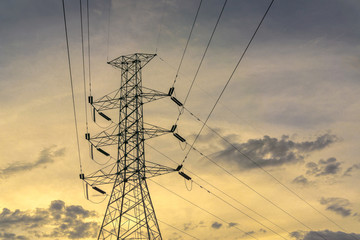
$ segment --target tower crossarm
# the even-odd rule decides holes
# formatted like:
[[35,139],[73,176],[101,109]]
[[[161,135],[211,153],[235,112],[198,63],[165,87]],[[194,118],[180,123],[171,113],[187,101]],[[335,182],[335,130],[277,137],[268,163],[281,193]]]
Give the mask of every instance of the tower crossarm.
[[89,103],[98,111],[102,111],[106,110],[115,109],[119,108],[120,96],[120,92],[121,88],[119,89],[117,89],[102,97],[94,101],[93,102],[92,96],[89,96]]
[[[126,166],[121,169],[117,169],[116,163],[111,163],[111,164],[86,176],[80,174],[80,178],[84,180],[88,184],[91,186],[96,186],[110,184],[114,184],[115,180],[118,175],[122,176],[127,169],[129,179],[128,180],[130,181],[135,178],[133,177],[138,175],[138,171],[126,168]],[[177,171],[176,169],[159,164],[149,161],[148,160],[145,169],[145,178],[152,178],[158,176],[168,174]],[[124,181],[124,178],[120,178],[121,180],[120,182]]]
[[88,184],[92,186],[108,184],[113,184],[115,180],[117,175],[119,174],[118,170],[117,163],[113,161],[109,164],[94,172],[85,176],[85,175],[80,174],[80,178],[82,179]]
[[[98,112],[115,109],[118,109],[125,106],[121,106],[120,101],[124,101],[124,97],[120,97],[120,94],[121,88],[120,88],[94,101],[90,99],[89,100],[94,109]],[[144,87],[143,86],[143,90],[138,97],[138,95],[136,95],[129,99],[127,99],[128,104],[132,103],[132,102],[136,101],[137,98],[142,98],[142,103],[144,104],[161,99],[166,98],[164,97],[169,97],[169,95],[160,91]]]
[[164,135],[171,132],[169,129],[167,129],[154,125],[148,123],[144,123],[145,126],[143,132],[144,130],[144,135],[145,139],[149,139],[160,136]]
[[[122,136],[123,132],[119,132],[118,127],[119,129],[119,125],[115,125],[93,136],[88,135],[87,139],[93,147],[98,148],[106,146],[117,145],[119,136]],[[171,132],[170,130],[151,124],[147,123],[144,123],[145,127],[141,130],[144,134],[144,140],[153,138],[164,135]],[[136,131],[129,136],[128,140],[130,140],[138,134]]]
[[144,91],[143,91],[141,95],[142,95],[143,102],[144,104],[150,102],[164,98],[170,96],[166,93],[160,92],[160,91],[144,87],[142,87]]
[[138,72],[141,69],[157,55],[155,54],[135,53],[136,54],[132,54],[121,56],[110,61],[107,63],[109,64],[116,68],[118,68],[125,71],[129,68],[130,68],[134,67],[132,66],[139,63],[140,65]]
[[90,136],[90,134],[86,135],[85,135],[87,140],[91,143],[91,145],[97,148],[105,146],[116,145],[118,144],[119,133],[118,128],[119,130],[119,125],[113,125],[107,129],[93,136]]
[[150,178],[158,176],[163,175],[177,171],[176,169],[172,168],[162,165],[148,161],[147,160],[146,168],[145,166],[146,172],[146,178]]
[[109,184],[113,184],[117,174],[115,173],[111,174],[101,173],[101,171],[99,171],[96,175],[92,176],[86,176],[84,179],[84,181],[88,184],[92,186],[104,185]]

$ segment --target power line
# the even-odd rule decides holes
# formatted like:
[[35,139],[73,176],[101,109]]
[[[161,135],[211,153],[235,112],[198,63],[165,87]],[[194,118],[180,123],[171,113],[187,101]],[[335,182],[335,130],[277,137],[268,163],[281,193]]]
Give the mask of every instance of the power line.
[[289,187],[276,178],[276,177],[264,168],[257,162],[251,158],[251,157],[244,153],[236,146],[223,136],[217,131],[209,126],[203,121],[198,117],[191,112],[186,108],[184,107],[185,110],[192,116],[197,120],[204,124],[205,126],[219,137],[228,144],[235,150],[245,157],[247,159],[252,162],[255,166],[259,168],[273,179],[279,184],[287,190],[294,195],[313,209],[332,223],[341,229],[341,230],[345,231],[347,231],[343,228],[338,224],[327,216],[321,212],[302,197],[297,193]]
[[224,171],[239,182],[244,185],[252,191],[274,206],[299,223],[308,229],[315,232],[318,235],[322,238],[325,239],[321,234],[316,232],[310,227],[282,208],[266,197],[257,191],[249,185],[244,182],[237,177],[229,171],[217,163],[212,159],[200,151],[189,144],[185,143],[190,146],[190,148],[194,150],[218,167]]
[[88,48],[88,70],[89,86],[89,92],[90,96],[92,96],[91,87],[91,63],[90,59],[91,57],[91,53],[90,48],[91,50],[90,43],[90,29],[89,24],[90,26],[89,19],[89,0],[87,0],[87,26]]
[[62,0],[63,13],[64,23],[65,33],[67,52],[68,64],[69,70],[69,74],[71,89],[72,99],[73,107],[73,111],[75,127],[76,137],[77,143],[78,155],[80,167],[80,173],[82,173],[82,164],[80,151],[79,136],[78,131],[78,127],[76,113],[75,99],[74,95],[73,82],[71,67],[70,53],[68,37],[68,33],[66,17],[66,13],[64,0]]
[[[260,131],[260,130],[251,125],[251,123],[247,121],[242,118],[226,105],[220,102],[217,104],[219,104],[226,109],[229,113],[233,115],[240,120],[244,120],[245,121],[247,125],[251,126],[257,132],[262,134],[264,130]],[[200,90],[208,96],[213,99],[216,100],[216,98],[207,91],[202,88],[198,85],[197,85],[195,81],[194,85],[198,87],[199,91]],[[159,56],[159,53],[158,55],[159,59],[169,66],[171,68],[176,71],[176,67],[175,67],[172,65],[162,57]],[[191,81],[188,76],[181,72],[179,72],[179,76],[181,74],[185,76],[185,80],[186,78],[190,83]],[[186,111],[186,108],[185,109]]]
[[169,224],[159,219],[158,220],[158,221],[178,231],[183,233],[184,234],[189,236],[195,239],[200,240],[200,239],[180,229],[176,228],[176,227]]
[[107,37],[107,61],[109,61],[109,50],[110,34],[110,27],[111,13],[111,9],[112,3],[111,5],[112,0],[107,1],[109,2],[108,17],[108,23],[107,30],[108,30]]
[[[283,231],[288,233],[290,235],[291,233],[283,228],[272,221],[254,210],[242,203],[238,200],[226,193],[217,187],[207,181],[188,169],[184,167],[184,169],[191,173],[191,174],[195,176],[212,187],[220,192],[231,199],[247,209],[264,219],[269,222]],[[165,157],[166,158],[170,161],[176,164],[177,164],[177,162],[155,148],[148,144],[146,145],[148,146],[158,153]],[[195,183],[198,185],[200,184]]]
[[173,88],[175,84],[178,76],[178,74],[180,70],[184,57],[187,50],[188,45],[194,28],[195,24],[196,23],[200,8],[201,8],[202,0],[200,0],[200,2],[194,19],[189,36],[188,37],[184,50],[179,64],[176,75],[175,76],[174,82],[173,82],[172,86]]
[[[242,60],[246,53],[253,40],[257,33],[272,5],[273,5],[274,0],[272,0],[269,5],[267,9],[257,27],[247,45],[230,76],[222,90],[213,107],[212,108],[205,121],[197,135],[191,146],[192,147],[193,147],[201,133],[205,125],[211,116],[213,112],[224,92],[231,80],[234,74]],[[186,154],[182,162],[183,163],[184,163],[190,152],[192,148],[190,148]]]
[[[209,190],[198,183],[192,179],[190,181],[194,183],[200,187],[201,188],[205,190],[210,194],[214,196],[223,202],[230,206],[236,210],[254,221],[260,225],[270,230],[270,231],[284,239],[288,239],[282,236],[269,227],[265,225],[249,215],[244,212],[235,206],[219,196]],[[150,145],[148,144],[146,145],[150,147],[154,150],[168,159],[173,162],[176,163],[176,162],[169,157],[159,151]],[[240,203],[241,205],[254,212],[265,219],[269,221],[268,219],[255,212],[256,211],[252,210],[244,204]],[[209,184],[208,182],[204,180],[195,174],[188,170],[186,171],[188,171],[207,183]],[[290,234],[289,232],[285,230],[278,226],[280,228]],[[224,192],[214,187],[216,189],[224,193]],[[273,224],[277,226],[277,225],[273,223]],[[210,184],[212,187],[213,185]],[[234,201],[238,202],[237,200]],[[225,194],[225,195],[229,196],[226,194]]]
[[[227,0],[225,0],[219,15],[208,42],[205,50],[202,57],[198,67],[196,71],[195,75],[190,86],[184,101],[183,103],[183,107],[186,103],[188,98],[198,74],[201,67],[204,59],[206,55],[211,42],[218,25],[224,10],[227,3]],[[176,125],[183,111],[180,111],[176,121],[175,124]]]
[[[162,185],[149,178],[148,180],[149,180],[154,183],[168,191],[173,194],[187,202],[196,207],[207,213],[212,216],[221,221],[229,225],[230,223],[214,214],[203,208],[187,199],[178,194]],[[244,234],[249,236],[255,239],[259,239],[249,233],[244,231],[236,226],[233,227],[240,231],[244,233]]]
[[235,206],[224,199],[220,197],[214,193],[209,190],[198,183],[191,179],[191,181],[197,185],[202,189],[203,189],[209,193],[210,194],[214,196],[226,204],[230,206],[236,210],[254,221],[265,228],[269,230],[280,237],[284,239],[287,239],[267,226],[257,220],[244,212]]
[[86,85],[85,66],[84,40],[83,31],[83,23],[82,4],[82,0],[79,0],[80,6],[80,11],[81,33],[81,37],[82,55],[82,60],[83,78],[84,97],[85,121],[86,121],[86,132],[88,132],[88,124],[87,105],[87,96]]
[[161,30],[162,32],[163,21],[165,13],[165,8],[167,4],[167,2],[168,1],[164,0],[163,3],[162,13],[160,21],[158,35],[157,33],[156,46],[155,52],[157,55],[158,50],[158,46],[160,38]]
[[[307,205],[311,206],[316,212],[320,213],[320,214],[331,222],[342,230],[345,231],[347,230],[345,229],[317,209],[304,199],[303,201],[305,201]],[[217,135],[225,141],[234,147],[234,145],[232,144],[224,137],[206,123],[205,122],[206,127]],[[183,110],[184,109],[186,111],[197,120],[203,123],[204,125],[204,121],[200,119],[194,114],[184,106]],[[240,117],[230,110],[226,105],[222,105],[220,101],[219,104],[220,104],[224,107],[231,113],[238,118],[240,118]],[[164,58],[159,57],[161,61],[165,62],[167,64],[172,68],[175,69],[172,65],[163,59]],[[210,94],[203,89],[199,87],[200,89],[201,90],[209,96],[211,96]],[[354,235],[353,237],[354,239],[359,240],[359,238],[356,238]],[[236,150],[240,152],[239,149],[236,149]],[[272,174],[268,172],[267,172],[267,174]],[[300,198],[301,200],[301,196],[297,196]],[[243,154],[244,155],[245,154],[241,152],[241,154]],[[282,186],[283,184],[279,182]],[[296,193],[295,191],[295,195],[296,197]],[[253,163],[257,164],[256,162]],[[271,177],[274,178],[274,176]],[[255,160],[250,160],[253,161]],[[278,181],[280,180],[275,180]],[[286,189],[286,184],[285,187]]]

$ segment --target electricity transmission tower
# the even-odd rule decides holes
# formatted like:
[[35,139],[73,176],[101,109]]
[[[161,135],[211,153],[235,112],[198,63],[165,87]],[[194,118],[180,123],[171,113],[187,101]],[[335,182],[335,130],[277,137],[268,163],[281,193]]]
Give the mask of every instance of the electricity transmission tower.
[[[156,54],[136,54],[121,56],[107,63],[121,70],[121,81],[120,88],[96,100],[89,96],[89,102],[93,109],[93,118],[97,114],[112,123],[110,127],[93,136],[86,132],[85,137],[90,143],[92,158],[93,156],[93,148],[110,159],[109,163],[92,174],[87,175],[81,174],[80,178],[86,182],[86,191],[89,185],[95,190],[105,195],[107,193],[98,186],[112,184],[112,188],[98,238],[110,240],[121,239],[144,239],[161,240],[162,238],[152,202],[146,179],[160,175],[180,170],[181,166],[176,169],[171,168],[145,160],[144,140],[175,131],[176,125],[170,130],[145,123],[143,119],[143,104],[171,96],[173,89],[167,94],[147,88],[142,86],[142,70],[146,64],[154,58]],[[112,120],[109,113],[116,111],[117,121]]]

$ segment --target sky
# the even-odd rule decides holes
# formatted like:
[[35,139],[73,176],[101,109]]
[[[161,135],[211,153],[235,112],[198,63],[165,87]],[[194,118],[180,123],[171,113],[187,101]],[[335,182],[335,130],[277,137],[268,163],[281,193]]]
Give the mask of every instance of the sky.
[[[360,2],[353,0],[307,0],[297,1],[275,0],[261,27],[198,139],[184,164],[184,172],[192,177],[193,182],[186,181],[177,172],[147,180],[163,239],[183,239],[242,239],[337,240],[360,239],[360,194],[358,184],[360,180],[360,131],[359,127],[360,111],[360,31]],[[61,0],[0,0],[0,131],[0,239],[96,239],[108,199],[94,191],[89,192],[90,202],[84,196],[83,184],[79,178],[80,171],[73,112],[62,7]],[[120,56],[135,53],[154,53],[158,54],[143,70],[143,85],[166,93],[172,86],[199,2],[194,0],[89,0],[90,59],[91,91],[95,99],[116,89],[120,82],[120,71],[108,65],[108,61]],[[189,144],[193,142],[202,125],[211,110],[269,4],[269,0],[228,0],[185,106],[189,110],[182,113],[176,130]],[[76,111],[78,123],[82,167],[85,174],[89,174],[102,166],[90,159],[88,145],[84,138],[86,117],[82,61],[79,1],[65,0]],[[203,0],[201,8],[175,86],[175,97],[183,102],[199,65],[224,1],[220,0]],[[170,134],[146,141],[146,160],[175,168],[183,160],[189,148]],[[144,121],[169,129],[175,122],[179,110],[174,102],[168,98],[144,105]],[[100,118],[96,125],[87,114],[89,119],[89,132],[97,133],[109,124]],[[86,91],[89,95],[89,68],[86,61]],[[95,160],[102,165],[108,160],[96,154]],[[83,0],[84,28],[86,2]],[[85,30],[85,50],[87,50],[87,35]],[[165,155],[177,163],[171,162]]]

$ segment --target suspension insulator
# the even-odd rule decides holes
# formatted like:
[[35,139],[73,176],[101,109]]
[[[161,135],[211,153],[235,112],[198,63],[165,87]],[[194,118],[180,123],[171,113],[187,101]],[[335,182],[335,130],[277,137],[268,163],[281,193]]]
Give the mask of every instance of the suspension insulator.
[[106,192],[101,189],[97,188],[99,187],[93,186],[92,188],[102,194],[106,194]]
[[85,135],[85,139],[88,140],[90,140],[90,133],[86,133]]
[[96,113],[95,115],[96,111],[94,107],[93,110],[93,121],[96,122]]
[[182,142],[185,142],[186,140],[178,134],[176,133],[173,134],[173,135]]
[[97,150],[106,156],[109,156],[110,154],[103,150],[104,149],[98,148],[97,149]]
[[187,180],[191,180],[191,177],[186,174],[182,172],[179,172],[179,174]]
[[169,89],[168,96],[171,96],[172,95],[174,91],[174,87],[172,87]]
[[91,159],[94,160],[93,151],[93,146],[91,143],[90,151]]
[[83,173],[82,173],[78,176],[80,176],[80,179],[84,180],[85,177]]
[[175,170],[176,171],[180,171],[182,169],[183,165],[179,165]]
[[88,189],[88,184],[86,182],[86,199],[89,200]]
[[174,97],[171,97],[171,101],[172,99],[178,106],[182,106],[183,105],[179,100]]
[[176,130],[177,126],[178,125],[173,125],[170,131],[170,132],[174,132]]
[[91,104],[93,104],[93,96],[88,96],[88,102]]
[[108,121],[112,120],[111,119],[111,118],[104,114],[105,113],[99,112],[98,112],[100,116],[101,116]]

